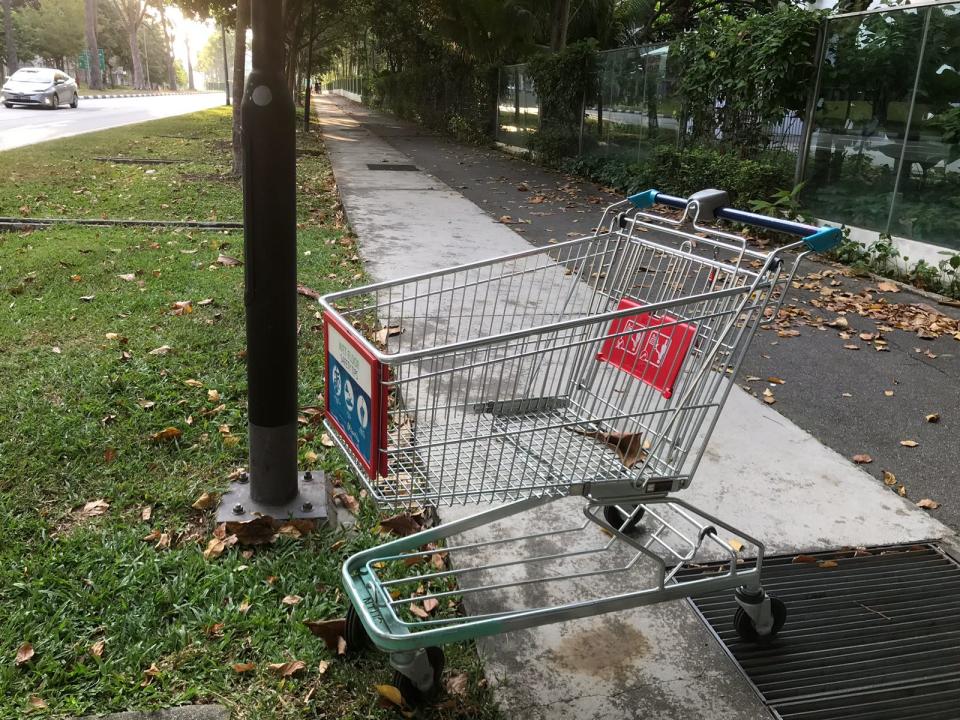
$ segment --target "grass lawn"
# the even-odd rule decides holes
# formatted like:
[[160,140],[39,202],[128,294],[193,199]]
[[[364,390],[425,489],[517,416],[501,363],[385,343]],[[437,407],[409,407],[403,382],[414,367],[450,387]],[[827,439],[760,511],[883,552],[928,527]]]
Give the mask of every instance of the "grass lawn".
[[[242,260],[242,234],[64,227],[0,237],[0,538],[0,718],[51,717],[218,701],[232,708],[234,719],[398,717],[397,710],[380,707],[373,685],[390,681],[387,657],[375,652],[349,659],[336,658],[302,621],[342,617],[346,606],[337,575],[346,555],[379,542],[376,509],[361,503],[356,531],[323,532],[250,550],[232,547],[214,561],[201,555],[213,528],[211,513],[190,508],[201,493],[221,491],[246,458],[243,268],[217,263],[221,252]],[[242,214],[239,182],[229,176],[229,107],[70,139],[67,156],[59,142],[0,153],[0,215],[219,219],[238,220]],[[322,152],[299,158],[299,281],[321,292],[356,283],[361,269],[349,231],[339,223],[330,169]],[[421,717],[495,717],[472,645],[447,647],[448,673],[469,675],[468,693],[419,712]],[[319,406],[322,386],[322,341],[315,302],[300,297],[300,405]],[[321,446],[315,426],[303,425],[301,460],[350,480],[336,452]],[[182,158],[184,164],[139,166],[95,162],[96,155]],[[306,662],[305,672],[284,679],[266,666],[295,659]],[[175,441],[155,442],[151,436],[170,426],[183,432]],[[32,659],[17,665],[14,657],[26,642],[35,650]],[[322,150],[316,136],[298,136],[301,149]],[[172,303],[191,301],[192,313],[172,314]],[[234,672],[234,663],[255,663],[254,670]],[[292,606],[281,602],[288,594],[303,598]]]

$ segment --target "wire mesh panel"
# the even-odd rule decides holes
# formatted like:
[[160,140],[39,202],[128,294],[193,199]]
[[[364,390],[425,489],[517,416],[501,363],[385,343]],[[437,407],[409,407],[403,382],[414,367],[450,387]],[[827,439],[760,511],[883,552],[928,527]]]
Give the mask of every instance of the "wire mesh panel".
[[[595,483],[618,482],[650,494],[686,487],[729,387],[731,374],[784,273],[772,254],[754,253],[722,233],[694,233],[648,214],[608,212],[595,235],[502,258],[339,293],[324,300],[327,318],[348,334],[361,352],[374,360],[379,411],[370,423],[375,430],[373,457],[360,468],[371,493],[380,504],[453,504],[564,494]],[[346,450],[342,429],[333,424],[336,438]]]

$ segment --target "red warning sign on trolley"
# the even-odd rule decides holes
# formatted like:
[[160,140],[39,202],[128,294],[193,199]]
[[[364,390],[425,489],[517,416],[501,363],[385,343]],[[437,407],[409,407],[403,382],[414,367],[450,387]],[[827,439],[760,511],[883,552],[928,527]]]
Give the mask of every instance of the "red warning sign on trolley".
[[352,454],[371,478],[377,478],[378,472],[386,474],[386,458],[380,451],[380,440],[385,437],[387,424],[385,390],[381,383],[382,365],[361,341],[329,315],[324,315],[324,328],[326,355],[326,372],[325,395],[326,418],[351,450]]
[[[658,390],[666,399],[673,395],[674,384],[696,334],[696,326],[691,323],[685,323],[666,313],[655,315],[645,312],[638,313],[613,320],[597,359],[608,362]],[[617,310],[644,307],[640,303],[627,299],[621,299]]]

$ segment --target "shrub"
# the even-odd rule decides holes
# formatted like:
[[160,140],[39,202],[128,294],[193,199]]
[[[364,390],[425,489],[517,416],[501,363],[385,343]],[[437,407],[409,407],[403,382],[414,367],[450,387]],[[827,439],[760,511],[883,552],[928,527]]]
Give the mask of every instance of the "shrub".
[[696,191],[711,187],[725,190],[730,194],[732,203],[746,208],[751,201],[764,201],[772,199],[778,189],[792,185],[792,159],[788,153],[768,153],[759,159],[745,159],[734,153],[711,147],[692,147],[681,149],[668,145],[659,145],[648,160],[638,163],[631,163],[615,158],[579,158],[564,164],[565,169],[626,193],[652,188],[668,193],[686,197]]

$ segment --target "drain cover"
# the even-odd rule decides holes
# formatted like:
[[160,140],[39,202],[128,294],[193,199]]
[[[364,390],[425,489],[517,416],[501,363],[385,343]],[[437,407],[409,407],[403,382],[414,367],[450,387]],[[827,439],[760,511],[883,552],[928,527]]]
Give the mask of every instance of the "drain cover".
[[403,164],[379,163],[368,163],[367,166],[369,170],[376,171],[418,171],[418,169],[415,165]]
[[[919,544],[769,558],[763,562],[763,587],[784,601],[788,610],[787,622],[777,637],[766,646],[741,641],[732,625],[736,605],[731,592],[699,597],[691,602],[767,705],[781,720],[954,720],[960,716],[960,567],[934,544]],[[708,572],[710,568],[686,571],[686,576]]]

